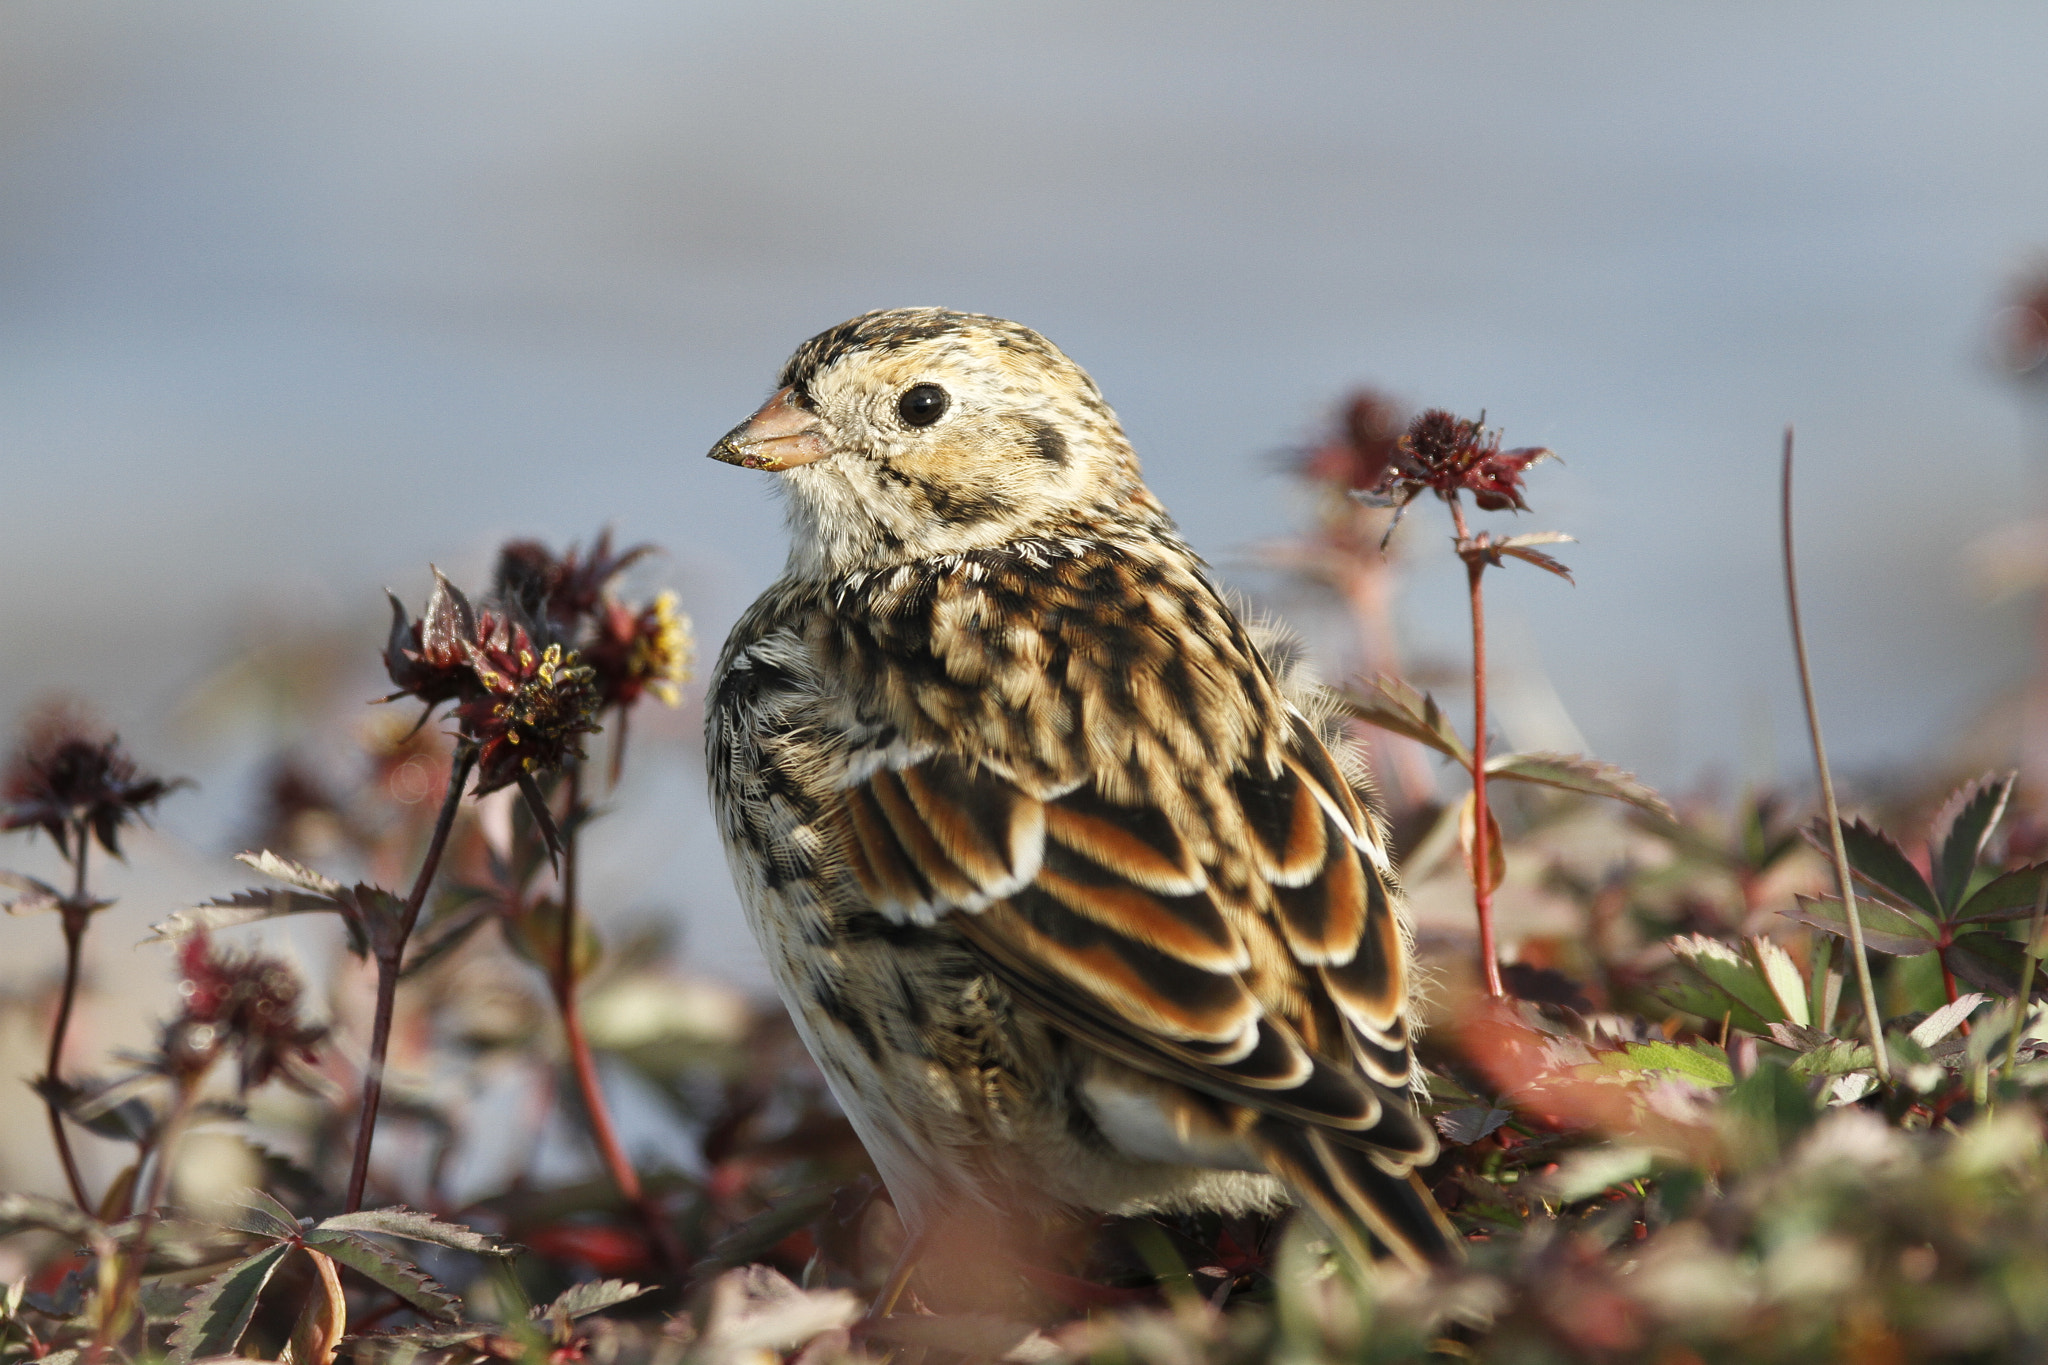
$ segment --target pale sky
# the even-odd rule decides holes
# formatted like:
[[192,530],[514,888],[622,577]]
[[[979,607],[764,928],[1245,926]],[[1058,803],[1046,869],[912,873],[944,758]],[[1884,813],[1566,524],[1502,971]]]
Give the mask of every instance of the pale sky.
[[[1488,418],[1566,459],[1533,475],[1527,528],[1570,531],[1579,587],[1510,572],[1495,596],[1506,666],[1542,667],[1591,750],[1667,784],[1805,771],[1775,561],[1775,456],[1784,423],[1801,428],[1809,617],[1835,750],[1850,767],[1919,757],[1955,734],[2026,666],[2024,610],[1987,604],[1964,568],[1974,539],[2036,507],[2043,427],[1989,363],[1987,333],[2003,285],[2048,243],[2048,8],[1863,4],[766,4],[505,0],[307,5],[11,0],[0,19],[0,719],[52,688],[85,694],[162,766],[201,775],[205,792],[165,807],[161,830],[198,882],[226,867],[264,733],[190,724],[194,686],[272,627],[354,629],[366,664],[380,639],[381,588],[423,597],[429,560],[474,580],[503,536],[586,537],[601,524],[660,544],[708,651],[779,566],[785,542],[766,480],[702,458],[713,439],[751,410],[796,342],[864,308],[932,303],[1011,316],[1041,329],[1096,375],[1192,541],[1241,584],[1240,553],[1301,516],[1274,458],[1357,382]],[[611,875],[617,901],[684,908],[703,961],[757,974],[706,820],[687,719],[651,745]],[[1414,654],[1458,662],[1465,624],[1435,508],[1417,508],[1402,621]]]

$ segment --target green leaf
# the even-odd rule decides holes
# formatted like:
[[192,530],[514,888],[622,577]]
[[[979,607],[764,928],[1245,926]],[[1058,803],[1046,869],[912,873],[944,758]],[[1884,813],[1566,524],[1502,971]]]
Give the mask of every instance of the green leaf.
[[1848,1039],[1832,1038],[1793,1060],[1789,1068],[1792,1074],[1802,1076],[1833,1076],[1871,1068],[1874,1064],[1872,1051],[1868,1044],[1858,1044]]
[[[1921,910],[1936,920],[1942,919],[1941,905],[1930,885],[1897,844],[1882,832],[1859,821],[1843,821],[1841,828],[1845,848],[1853,871],[1864,882],[1889,894],[1905,905]],[[1823,836],[1821,846],[1825,850],[1830,846]]]
[[544,1319],[558,1316],[566,1320],[574,1320],[637,1298],[652,1291],[652,1287],[616,1280],[584,1282],[570,1287],[549,1304],[533,1311],[533,1318]]
[[382,1286],[427,1315],[452,1321],[460,1318],[461,1301],[408,1260],[356,1233],[318,1226],[304,1234],[304,1243]]
[[1689,977],[1666,981],[1655,992],[1658,999],[1672,1008],[1708,1021],[1717,1029],[1725,1017],[1731,1027],[1761,1036],[1768,1035],[1770,1024],[1753,1011],[1718,988]]
[[323,1220],[315,1230],[377,1233],[479,1254],[507,1257],[517,1255],[520,1248],[463,1225],[445,1222],[425,1213],[399,1206],[340,1215]]
[[1365,683],[1365,691],[1342,690],[1334,693],[1345,715],[1413,739],[1450,757],[1470,769],[1471,755],[1432,697],[1391,676],[1379,675]]
[[2034,911],[2044,877],[2048,875],[2048,863],[2035,863],[2005,872],[1982,887],[1963,904],[1953,918],[1957,922],[1994,922],[2029,918]]
[[[1895,956],[1917,956],[1933,949],[1940,931],[1916,914],[1881,903],[1859,899],[1857,907],[1864,943],[1868,948]],[[1796,896],[1797,909],[1783,912],[1789,918],[1847,939],[1849,935],[1848,921],[1839,899]]]
[[1620,1073],[1670,1071],[1712,1087],[1725,1087],[1734,1083],[1734,1076],[1725,1054],[1707,1044],[1697,1043],[1689,1047],[1659,1041],[1624,1044],[1621,1050],[1597,1054],[1595,1065],[1603,1071]]
[[2017,774],[2009,773],[2001,777],[1987,777],[1951,796],[1945,805],[1956,807],[1932,859],[1935,889],[1939,902],[1951,915],[1961,905],[1986,839],[2002,815]]
[[[1681,964],[1728,998],[1739,1010],[1734,1022],[1755,1033],[1764,1034],[1772,1022],[1794,1022],[1783,1009],[1763,971],[1731,945],[1699,934],[1676,936],[1666,943]],[[1717,1020],[1730,1012],[1725,1006],[1702,1015]]]
[[1548,752],[1508,753],[1488,760],[1487,769],[1489,776],[1539,784],[1572,792],[1624,801],[1667,821],[1676,821],[1674,812],[1656,791],[1620,767],[1582,755]]
[[183,1365],[199,1359],[234,1353],[254,1314],[260,1295],[281,1260],[294,1249],[290,1244],[282,1243],[267,1247],[232,1266],[205,1284],[177,1320],[177,1326],[170,1337],[170,1361]]

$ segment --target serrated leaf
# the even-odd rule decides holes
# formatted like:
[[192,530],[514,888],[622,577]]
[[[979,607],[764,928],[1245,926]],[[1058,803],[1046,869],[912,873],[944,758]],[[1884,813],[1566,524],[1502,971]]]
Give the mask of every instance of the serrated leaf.
[[1873,1067],[1873,1054],[1868,1044],[1858,1044],[1852,1040],[1831,1038],[1795,1059],[1788,1068],[1793,1074],[1801,1076],[1837,1076]]
[[1962,995],[1930,1014],[1910,1030],[1910,1036],[1924,1048],[1932,1048],[1953,1033],[1976,1007],[1986,1000],[1986,995],[1974,992]]
[[1935,892],[1945,911],[1952,913],[1962,904],[1985,841],[2003,813],[2017,774],[2009,773],[2001,777],[1986,777],[1952,795],[1944,805],[1954,807],[1932,858]]
[[1954,916],[1954,922],[1994,922],[2029,918],[2034,911],[2044,878],[2048,876],[2048,863],[2035,863],[2008,871],[1988,882],[1965,902]]
[[[1860,820],[1843,822],[1841,828],[1845,848],[1853,872],[1866,884],[1890,895],[1904,905],[1917,909],[1939,921],[1942,914],[1940,902],[1924,876],[1890,837]],[[1815,841],[1824,852],[1830,849],[1823,822],[1821,836]]]
[[71,1204],[39,1195],[22,1193],[0,1193],[0,1237],[30,1228],[51,1231],[81,1242],[93,1239],[102,1230],[97,1221]]
[[1500,541],[1493,547],[1499,552],[1545,570],[1575,584],[1572,573],[1566,565],[1549,555],[1536,550]]
[[1544,751],[1506,754],[1488,760],[1487,769],[1489,776],[1534,783],[1577,793],[1609,798],[1629,803],[1667,821],[1676,821],[1675,813],[1655,790],[1618,766],[1580,755]]
[[226,897],[217,897],[198,905],[179,910],[150,928],[150,936],[143,943],[175,942],[196,932],[214,932],[282,916],[311,913],[334,913],[347,918],[352,910],[333,898],[299,891],[262,888],[250,888]]
[[[1734,1024],[1754,1033],[1764,1034],[1771,1023],[1789,1021],[1768,981],[1756,964],[1731,945],[1703,935],[1680,935],[1667,941],[1667,946],[1685,968],[1719,992],[1733,1006]],[[1732,1012],[1728,1007],[1697,1012],[1716,1021]]]
[[1597,1062],[1601,1069],[1613,1071],[1668,1071],[1716,1088],[1731,1085],[1735,1078],[1725,1055],[1703,1043],[1685,1046],[1659,1041],[1624,1044],[1620,1051],[1598,1054]]
[[178,1365],[188,1365],[195,1360],[234,1353],[252,1319],[261,1294],[281,1260],[293,1249],[288,1243],[269,1246],[237,1263],[205,1284],[177,1320],[177,1326],[169,1338],[171,1361]]
[[[1940,930],[1915,915],[1880,902],[1859,899],[1856,906],[1866,947],[1895,956],[1917,956],[1933,949]],[[1789,918],[1847,939],[1850,933],[1847,918],[1839,899],[1798,895],[1795,910],[1781,912]]]
[[237,854],[235,860],[270,878],[329,899],[339,900],[345,890],[342,884],[298,863],[275,854],[267,850]]
[[653,1287],[616,1280],[587,1281],[572,1286],[547,1305],[533,1310],[532,1316],[537,1319],[549,1319],[558,1316],[566,1320],[574,1320],[651,1293]]
[[1807,984],[1788,952],[1774,941],[1762,936],[1752,936],[1747,940],[1751,956],[1780,1008],[1782,1020],[1803,1027],[1811,1025]]
[[223,1219],[224,1226],[275,1240],[290,1240],[298,1238],[301,1230],[297,1219],[287,1208],[262,1190],[252,1188],[245,1191],[245,1198],[232,1215]]
[[1469,1145],[1478,1142],[1495,1131],[1512,1118],[1510,1111],[1488,1106],[1465,1106],[1444,1112],[1435,1118],[1435,1125],[1441,1134],[1450,1141],[1462,1145]]
[[463,1225],[445,1222],[423,1212],[412,1210],[401,1205],[334,1216],[319,1223],[315,1229],[382,1234],[485,1255],[516,1256],[521,1248]]
[[1366,681],[1362,690],[1345,689],[1334,693],[1345,715],[1410,738],[1452,758],[1469,769],[1472,756],[1433,698],[1400,680],[1382,674]]
[[319,1226],[304,1233],[304,1243],[394,1293],[425,1314],[451,1321],[459,1318],[461,1301],[410,1261],[356,1233]]
[[147,1321],[152,1324],[174,1321],[187,1310],[197,1287],[188,1283],[179,1283],[164,1279],[154,1279],[143,1282],[138,1289],[141,1308]]

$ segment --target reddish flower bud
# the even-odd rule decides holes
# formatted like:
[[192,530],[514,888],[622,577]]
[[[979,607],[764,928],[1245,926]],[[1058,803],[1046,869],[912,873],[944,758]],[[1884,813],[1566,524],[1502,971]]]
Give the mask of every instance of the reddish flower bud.
[[217,950],[203,931],[186,938],[180,948],[182,1012],[165,1031],[164,1060],[172,1071],[195,1077],[226,1052],[239,1059],[239,1088],[245,1092],[276,1075],[305,1089],[302,1072],[315,1058],[314,1045],[325,1035],[325,1029],[304,1024],[297,1015],[302,988],[293,970],[282,960],[256,953],[240,954]]

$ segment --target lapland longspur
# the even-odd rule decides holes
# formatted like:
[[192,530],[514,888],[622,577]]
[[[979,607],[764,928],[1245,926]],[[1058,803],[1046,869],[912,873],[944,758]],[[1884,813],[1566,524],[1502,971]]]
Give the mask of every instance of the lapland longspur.
[[1437,1148],[1412,1102],[1408,948],[1383,831],[1316,719],[1226,603],[1145,483],[1119,423],[1088,375],[1033,330],[992,317],[925,308],[866,313],[798,347],[769,401],[710,452],[723,461],[779,474],[794,540],[785,573],[737,623],[718,663],[706,722],[710,782],[734,877],[781,994],[914,1236],[966,1206],[1044,1217],[1064,1210],[1245,1212],[1301,1200],[1352,1253],[1424,1265],[1450,1257],[1455,1238],[1414,1172]]

